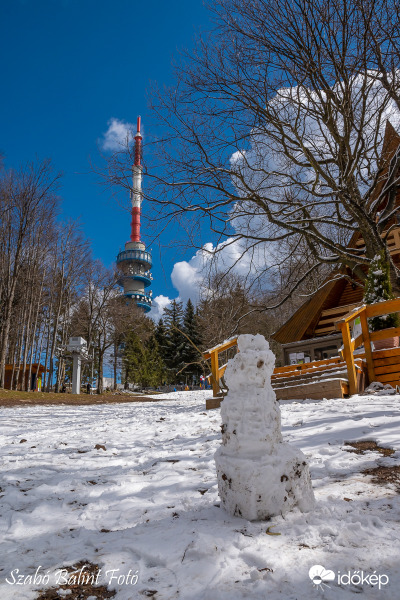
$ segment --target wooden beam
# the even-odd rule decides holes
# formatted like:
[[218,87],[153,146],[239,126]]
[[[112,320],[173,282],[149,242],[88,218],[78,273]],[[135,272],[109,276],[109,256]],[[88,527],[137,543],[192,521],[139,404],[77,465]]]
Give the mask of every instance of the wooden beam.
[[375,379],[374,363],[372,355],[371,339],[370,336],[368,323],[366,313],[364,310],[360,315],[361,324],[362,330],[362,335],[364,342],[364,346],[368,372],[369,382],[372,383]]
[[210,353],[211,362],[212,380],[213,396],[216,397],[220,391],[218,373],[219,369],[218,360],[218,350],[216,349]]
[[395,372],[382,374],[377,378],[379,382],[385,383],[389,383],[389,381],[393,387],[393,381],[395,385],[400,385],[400,364],[399,366],[399,370],[396,374]]
[[398,356],[393,356],[391,357],[379,359],[375,358],[374,361],[374,367],[377,373],[378,368],[388,366],[399,364],[400,364],[400,357]]
[[398,361],[397,363],[389,364],[390,365],[376,366],[375,364],[375,373],[379,380],[379,375],[391,373],[396,373],[400,371],[400,364]]
[[281,367],[276,367],[274,370],[274,374],[279,373],[283,373],[288,371],[292,371],[294,369],[298,369],[299,371],[325,365],[331,365],[338,364],[343,361],[339,357],[335,357],[335,358],[319,360],[317,361],[313,361],[309,363],[300,363],[292,365],[289,365]]
[[237,338],[233,338],[207,351],[203,354],[204,359],[211,359],[211,368],[213,395],[215,397],[220,393],[220,389],[219,380],[223,375],[226,369],[227,364],[219,368],[219,362],[218,357],[219,353],[233,347],[237,345]]
[[340,361],[340,362],[329,365],[323,365],[314,367],[313,363],[306,363],[313,366],[308,369],[303,369],[299,370],[295,369],[283,372],[277,369],[274,370],[272,377],[273,380],[284,377],[290,376],[292,375],[297,376],[307,374],[320,373],[320,372],[340,370],[340,369],[345,367],[344,361]]
[[340,322],[340,328],[342,333],[344,349],[343,350],[344,357],[347,367],[349,386],[350,395],[353,395],[357,393],[357,381],[353,353],[351,337],[350,333],[349,322]]
[[355,309],[354,309],[347,314],[336,322],[336,327],[341,330],[341,325],[348,323],[352,321],[365,309],[365,305],[362,305]]
[[395,299],[389,300],[366,306],[366,316],[369,317],[381,316],[383,315],[400,311],[400,297]]
[[[363,345],[364,341],[364,339],[363,334],[361,334],[354,339],[352,344],[353,346],[353,351],[355,350],[359,347]],[[363,313],[362,313],[360,314],[365,314]]]
[[224,374],[226,370],[227,366],[227,364],[224,365],[219,369],[218,374],[218,379],[222,379],[221,378]]
[[393,327],[373,332],[370,333],[370,339],[373,341],[383,340],[386,339],[399,336],[400,334],[400,327]]
[[356,308],[360,305],[356,304],[348,304],[350,305],[345,305],[324,310],[321,312],[321,316],[324,317],[327,315],[333,315],[338,314],[336,315],[341,316],[343,312],[344,313],[346,314],[348,313],[355,308]]
[[393,349],[376,350],[373,352],[373,356],[374,360],[387,358],[391,358],[400,355],[400,348],[391,348]]
[[321,335],[326,335],[331,332],[335,332],[335,323],[333,322],[331,326],[327,327],[320,328],[318,327],[315,329],[314,334],[317,337]]
[[233,339],[223,343],[211,349],[206,351],[203,355],[204,358],[207,359],[211,358],[211,354],[215,352],[216,351],[219,353],[228,349],[236,345],[237,345],[237,338],[233,338]]

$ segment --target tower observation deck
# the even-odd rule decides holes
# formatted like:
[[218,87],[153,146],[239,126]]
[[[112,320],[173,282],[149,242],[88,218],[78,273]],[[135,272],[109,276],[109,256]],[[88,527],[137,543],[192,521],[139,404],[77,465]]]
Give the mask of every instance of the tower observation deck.
[[130,239],[125,245],[125,249],[118,254],[117,259],[117,265],[121,274],[119,279],[119,283],[123,288],[125,297],[135,302],[137,306],[146,312],[150,311],[152,302],[152,292],[146,290],[151,286],[152,278],[151,270],[152,264],[152,257],[150,252],[146,250],[146,246],[140,239],[140,220],[141,214],[142,192],[141,186],[142,180],[142,150],[141,146],[142,140],[142,136],[140,131],[141,125],[141,120],[138,116],[137,123],[137,132],[135,136],[135,155],[134,164],[132,168],[132,181],[131,202],[132,208],[131,235]]

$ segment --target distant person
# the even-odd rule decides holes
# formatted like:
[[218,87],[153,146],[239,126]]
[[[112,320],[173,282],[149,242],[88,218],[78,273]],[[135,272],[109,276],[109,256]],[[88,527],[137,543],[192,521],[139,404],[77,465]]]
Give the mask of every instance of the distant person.
[[185,390],[185,391],[189,391],[189,387],[186,383]]
[[87,394],[91,395],[89,394],[91,394],[91,390],[92,386],[91,386],[90,382],[88,382],[86,387],[87,391]]
[[61,389],[61,393],[66,393],[66,386],[64,382]]

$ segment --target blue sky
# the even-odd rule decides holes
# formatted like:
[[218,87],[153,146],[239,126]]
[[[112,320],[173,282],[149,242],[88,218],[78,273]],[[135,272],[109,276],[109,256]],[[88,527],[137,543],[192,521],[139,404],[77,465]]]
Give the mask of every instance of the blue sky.
[[[93,254],[107,265],[112,264],[119,249],[129,237],[130,218],[113,200],[108,192],[96,183],[96,178],[90,171],[89,160],[99,161],[98,143],[106,131],[111,118],[133,123],[140,113],[145,127],[149,119],[146,96],[149,81],[171,84],[171,61],[178,48],[189,47],[196,31],[210,28],[210,15],[200,0],[144,0],[140,2],[132,0],[0,0],[0,49],[2,61],[2,92],[0,96],[0,151],[4,154],[7,167],[14,167],[37,156],[52,158],[56,169],[64,172],[61,192],[64,216],[80,217],[86,234],[92,240]],[[177,296],[169,278],[174,262],[192,257],[194,250],[165,250],[160,264],[160,250],[154,246],[154,295]],[[172,233],[179,240],[179,230]]]

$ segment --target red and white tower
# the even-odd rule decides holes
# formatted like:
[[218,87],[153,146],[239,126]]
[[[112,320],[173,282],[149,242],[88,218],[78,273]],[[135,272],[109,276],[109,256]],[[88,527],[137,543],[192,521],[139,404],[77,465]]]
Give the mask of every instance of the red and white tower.
[[131,194],[132,210],[131,235],[131,242],[140,242],[140,220],[141,214],[142,192],[141,185],[142,187],[142,137],[140,129],[141,127],[141,119],[140,115],[137,119],[137,132],[135,136],[134,157],[134,164],[132,168],[132,190]]
[[145,289],[151,285],[152,277],[150,270],[152,266],[152,258],[141,239],[140,227],[142,196],[142,148],[141,119],[139,115],[137,122],[137,131],[135,136],[134,155],[134,163],[132,167],[132,177],[131,204],[132,208],[131,231],[130,241],[125,244],[125,250],[119,253],[117,257],[117,264],[121,272],[120,283],[123,287],[125,296],[135,301],[136,305],[148,312],[151,307],[151,301],[152,291],[146,292]]

